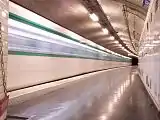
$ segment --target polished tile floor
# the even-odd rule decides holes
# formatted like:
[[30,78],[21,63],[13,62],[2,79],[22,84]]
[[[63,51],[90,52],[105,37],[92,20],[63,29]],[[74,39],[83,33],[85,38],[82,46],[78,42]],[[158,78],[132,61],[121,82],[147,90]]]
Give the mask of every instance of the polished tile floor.
[[24,117],[30,120],[159,120],[157,116],[157,112],[146,92],[137,74],[136,68],[129,67],[123,68],[111,70],[104,72],[99,73],[99,74],[84,78],[85,79],[70,85],[66,85],[66,86],[62,88],[45,95],[32,99],[21,104],[10,107],[8,114],[14,116]]

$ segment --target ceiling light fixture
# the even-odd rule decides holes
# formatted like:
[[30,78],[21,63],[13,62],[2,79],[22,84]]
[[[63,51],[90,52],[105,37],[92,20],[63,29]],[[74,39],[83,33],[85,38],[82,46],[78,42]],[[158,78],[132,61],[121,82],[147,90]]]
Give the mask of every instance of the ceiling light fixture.
[[128,56],[132,56],[134,54],[129,53]]
[[2,16],[5,17],[8,15],[3,11],[2,12]]
[[112,19],[110,17],[110,16],[107,16],[108,20]]
[[154,44],[156,44],[160,43],[160,41],[153,41]]
[[4,27],[2,26],[1,25],[1,30],[4,31]]
[[102,29],[104,33],[108,34],[108,30],[105,28]]
[[94,13],[90,14],[89,15],[89,16],[92,20],[96,22],[96,21],[100,21],[99,20],[98,16]]
[[118,44],[120,42],[116,41],[114,43]]
[[150,44],[145,44],[146,48],[147,47],[153,46]]
[[113,40],[116,39],[112,36],[111,35],[110,40]]

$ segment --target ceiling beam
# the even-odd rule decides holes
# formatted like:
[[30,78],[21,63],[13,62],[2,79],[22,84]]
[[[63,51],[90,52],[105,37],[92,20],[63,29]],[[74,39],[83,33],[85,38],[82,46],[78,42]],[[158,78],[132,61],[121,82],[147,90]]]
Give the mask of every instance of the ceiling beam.
[[135,46],[134,45],[132,40],[131,33],[129,25],[128,16],[126,12],[126,7],[127,6],[123,5],[123,12],[125,23],[127,27],[128,34],[131,44],[133,47],[135,51],[137,51]]
[[136,13],[132,12],[132,11],[128,9],[125,11],[136,16],[144,21],[145,21],[145,17],[147,16],[141,16]]
[[115,39],[119,41],[119,42],[123,47],[129,51],[134,54],[137,54],[135,53],[128,48],[123,42],[117,34],[117,33],[113,27],[108,19],[108,18],[103,10],[101,6],[97,0],[81,0],[82,3],[90,13],[95,13],[99,18],[99,22],[103,28],[104,27],[107,28],[109,32],[112,36],[114,36]]
[[127,0],[112,0],[120,3],[121,3],[125,5],[129,8],[140,13],[145,16],[147,15],[147,9],[144,8],[144,7],[134,3]]

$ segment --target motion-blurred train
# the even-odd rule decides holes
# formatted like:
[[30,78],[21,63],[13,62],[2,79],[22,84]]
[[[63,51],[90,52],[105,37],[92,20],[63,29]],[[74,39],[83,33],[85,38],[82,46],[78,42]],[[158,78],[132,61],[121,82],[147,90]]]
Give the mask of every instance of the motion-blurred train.
[[93,72],[100,71],[115,67],[126,66],[130,64],[130,59],[124,56],[119,55],[108,50],[68,30],[40,16],[26,9],[19,6],[14,3],[10,2],[9,7],[8,33],[8,47],[9,51],[8,62],[8,74],[7,87],[8,93],[10,97],[10,105],[14,105],[30,98],[32,93],[37,93],[34,96],[47,91],[48,89],[53,87],[57,85],[55,81],[64,81],[64,79],[76,76]]

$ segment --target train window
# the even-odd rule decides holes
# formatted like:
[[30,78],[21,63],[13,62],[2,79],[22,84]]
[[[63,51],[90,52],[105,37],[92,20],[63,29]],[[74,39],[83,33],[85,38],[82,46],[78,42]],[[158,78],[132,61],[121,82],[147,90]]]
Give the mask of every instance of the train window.
[[158,9],[158,6],[159,2],[158,4],[159,0],[156,0],[155,7],[155,14]]
[[35,40],[28,40],[27,42],[29,47],[31,47],[35,48],[37,45],[37,41]]

